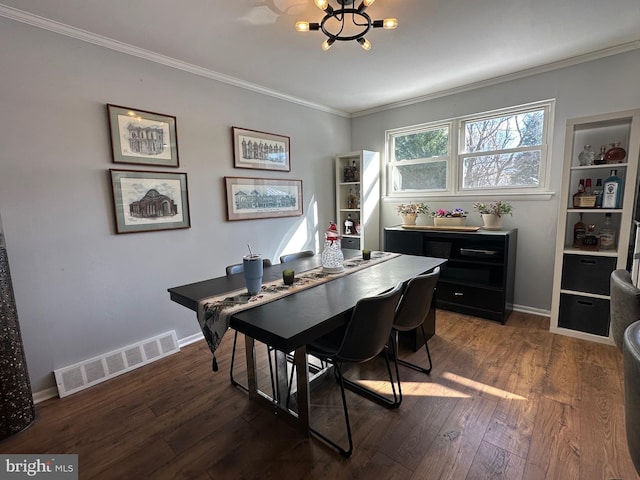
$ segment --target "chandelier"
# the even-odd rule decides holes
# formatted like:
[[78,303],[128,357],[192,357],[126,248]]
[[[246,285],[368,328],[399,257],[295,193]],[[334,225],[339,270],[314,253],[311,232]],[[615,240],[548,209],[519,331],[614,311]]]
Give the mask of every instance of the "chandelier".
[[297,31],[304,32],[321,30],[328,38],[321,45],[323,50],[329,50],[335,41],[357,41],[364,50],[371,50],[371,43],[364,37],[371,28],[395,29],[398,24],[397,19],[391,18],[380,20],[374,20],[364,11],[376,0],[362,0],[356,9],[354,0],[336,0],[340,7],[334,9],[327,0],[314,0],[315,5],[322,10],[325,14],[320,23],[301,21],[296,22],[295,27]]

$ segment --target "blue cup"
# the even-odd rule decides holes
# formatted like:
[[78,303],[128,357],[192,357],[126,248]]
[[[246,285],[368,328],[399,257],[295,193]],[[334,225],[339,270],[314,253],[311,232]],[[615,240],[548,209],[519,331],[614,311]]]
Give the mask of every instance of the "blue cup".
[[260,254],[255,254],[251,255],[243,256],[243,261],[244,275],[249,295],[254,295],[260,292],[261,290],[263,274],[263,262]]

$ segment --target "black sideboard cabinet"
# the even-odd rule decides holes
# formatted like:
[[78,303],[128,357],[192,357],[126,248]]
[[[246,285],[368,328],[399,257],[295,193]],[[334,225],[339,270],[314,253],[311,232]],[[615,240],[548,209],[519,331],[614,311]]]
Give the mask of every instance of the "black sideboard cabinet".
[[517,230],[486,231],[480,230],[475,232],[444,230],[429,230],[407,229],[397,226],[384,228],[384,247],[386,251],[443,258],[447,258],[448,262],[442,269],[437,289],[436,304],[438,308],[449,310],[498,321],[504,324],[513,309],[513,303],[517,234]]

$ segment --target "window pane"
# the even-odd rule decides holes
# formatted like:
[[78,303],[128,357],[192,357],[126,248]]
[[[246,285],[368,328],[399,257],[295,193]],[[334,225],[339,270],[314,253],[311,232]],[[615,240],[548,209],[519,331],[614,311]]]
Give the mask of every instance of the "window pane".
[[463,164],[463,188],[475,188],[509,186],[539,186],[541,154],[541,150],[534,150],[509,154],[477,156],[465,158]]
[[447,156],[449,140],[448,135],[448,127],[444,127],[439,129],[405,135],[395,136],[394,151],[395,161],[409,160],[442,156]]
[[424,190],[441,190],[446,189],[446,183],[447,163],[443,161],[441,162],[432,162],[400,166],[396,165],[393,169],[393,191],[397,192],[401,191]]
[[535,111],[498,117],[465,123],[465,149],[466,153],[477,152],[483,152],[530,146],[541,145],[544,122],[544,110]]

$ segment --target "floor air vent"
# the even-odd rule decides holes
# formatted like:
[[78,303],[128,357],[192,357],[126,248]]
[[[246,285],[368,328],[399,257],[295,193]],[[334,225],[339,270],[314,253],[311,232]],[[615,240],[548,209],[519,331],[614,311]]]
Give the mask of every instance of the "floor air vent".
[[89,359],[82,362],[59,369],[54,370],[59,396],[64,397],[132,370],[177,352],[180,350],[177,341],[175,330],[160,335],[100,356]]

